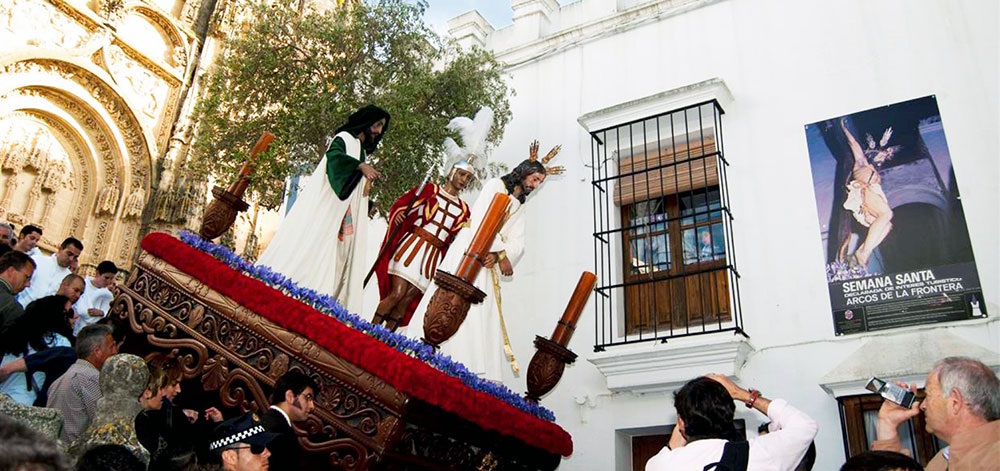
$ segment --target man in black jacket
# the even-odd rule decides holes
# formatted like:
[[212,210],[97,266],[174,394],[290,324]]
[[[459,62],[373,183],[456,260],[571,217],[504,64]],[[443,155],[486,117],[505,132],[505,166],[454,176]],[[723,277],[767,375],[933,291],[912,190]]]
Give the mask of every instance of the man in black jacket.
[[279,435],[267,446],[270,451],[269,471],[296,471],[300,469],[298,458],[301,454],[293,424],[305,420],[315,407],[314,400],[321,390],[315,380],[300,371],[291,370],[279,378],[275,384],[271,399],[272,405],[261,417],[261,422],[267,431]]
[[26,287],[30,285],[30,281],[37,264],[26,254],[15,251],[4,254],[0,259],[0,336],[6,333],[7,329],[13,324],[14,320],[23,315],[24,310],[15,297]]

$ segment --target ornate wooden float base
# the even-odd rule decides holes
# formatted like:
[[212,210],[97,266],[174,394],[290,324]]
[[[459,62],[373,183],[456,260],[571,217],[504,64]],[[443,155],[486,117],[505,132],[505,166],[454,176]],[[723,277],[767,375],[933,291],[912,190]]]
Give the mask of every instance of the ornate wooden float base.
[[487,430],[463,418],[405,394],[378,377],[337,356],[303,336],[282,328],[164,261],[143,250],[125,285],[121,286],[112,306],[112,318],[129,332],[121,351],[144,355],[155,351],[175,353],[184,369],[180,403],[184,408],[201,409],[216,405],[228,417],[244,411],[267,409],[275,380],[290,369],[301,370],[317,380],[323,390],[315,410],[304,424],[297,424],[300,444],[306,452],[304,469],[393,470],[553,470],[561,463],[560,455],[531,445],[517,438]]

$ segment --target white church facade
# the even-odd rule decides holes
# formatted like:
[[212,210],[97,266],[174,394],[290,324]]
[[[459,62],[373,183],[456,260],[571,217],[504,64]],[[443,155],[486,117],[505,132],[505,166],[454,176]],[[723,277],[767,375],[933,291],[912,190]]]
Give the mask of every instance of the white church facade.
[[[713,372],[726,374],[772,398],[782,397],[820,422],[815,469],[836,469],[865,440],[864,419],[874,413],[863,384],[872,376],[922,382],[935,361],[949,355],[970,355],[1000,369],[998,214],[998,5],[988,1],[905,1],[587,0],[561,5],[554,0],[513,0],[514,24],[496,30],[476,11],[450,20],[450,34],[466,46],[490,49],[508,68],[513,118],[492,157],[512,167],[527,156],[529,142],[564,146],[558,160],[567,173],[549,179],[527,202],[527,249],[503,293],[504,312],[514,352],[523,368],[534,353],[533,338],[551,333],[582,271],[597,272],[599,282],[568,346],[580,356],[543,402],[573,436],[575,452],[560,468],[576,470],[639,470],[676,420],[671,393],[690,378]],[[877,173],[892,211],[850,210],[850,177],[864,159],[850,161],[852,137]],[[738,406],[750,438],[765,417]],[[503,382],[524,391],[525,374],[506,369]],[[920,255],[946,242],[955,247],[934,261]],[[914,433],[914,452],[928,454],[927,445]]]

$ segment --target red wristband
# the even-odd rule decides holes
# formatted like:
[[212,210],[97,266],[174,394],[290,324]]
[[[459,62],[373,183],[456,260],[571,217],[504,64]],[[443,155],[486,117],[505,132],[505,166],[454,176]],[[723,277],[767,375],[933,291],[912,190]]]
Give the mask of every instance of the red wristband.
[[756,401],[760,396],[760,392],[754,389],[750,389],[749,392],[751,396],[745,403],[747,408],[753,408]]

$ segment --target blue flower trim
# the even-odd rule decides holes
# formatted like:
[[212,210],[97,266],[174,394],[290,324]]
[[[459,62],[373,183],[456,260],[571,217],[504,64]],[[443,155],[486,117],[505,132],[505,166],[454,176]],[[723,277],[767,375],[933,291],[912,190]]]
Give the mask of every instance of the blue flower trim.
[[212,243],[189,231],[180,231],[179,236],[182,241],[191,247],[206,253],[246,276],[254,278],[285,294],[302,302],[322,313],[330,316],[348,326],[382,342],[400,352],[423,361],[438,370],[457,379],[470,388],[491,395],[516,408],[546,421],[555,422],[555,416],[553,412],[536,403],[528,401],[504,385],[485,380],[470,371],[462,364],[445,355],[436,353],[432,347],[422,342],[391,331],[380,325],[374,325],[357,315],[347,311],[334,297],[318,293],[311,289],[299,287],[288,278],[266,266],[253,265],[223,246]]

